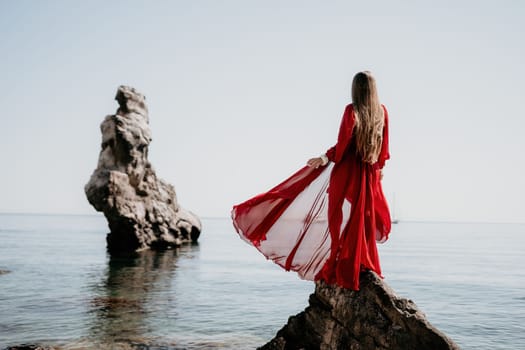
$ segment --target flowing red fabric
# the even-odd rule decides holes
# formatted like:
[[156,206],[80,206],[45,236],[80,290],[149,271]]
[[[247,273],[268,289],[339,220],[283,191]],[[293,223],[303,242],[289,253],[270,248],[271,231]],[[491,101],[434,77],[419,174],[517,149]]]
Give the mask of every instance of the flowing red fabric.
[[336,145],[330,148],[326,154],[331,162],[327,165],[316,169],[305,166],[276,187],[232,208],[232,218],[234,226],[241,238],[253,245],[264,255],[287,270],[296,271],[301,278],[309,280],[323,280],[328,283],[355,290],[359,290],[359,273],[363,270],[372,270],[381,276],[381,271],[376,241],[383,242],[387,240],[391,227],[390,213],[382,190],[380,171],[389,157],[388,142],[388,114],[383,105],[385,118],[381,151],[378,160],[374,165],[362,161],[357,153],[354,133],[355,117],[351,103],[345,108]]

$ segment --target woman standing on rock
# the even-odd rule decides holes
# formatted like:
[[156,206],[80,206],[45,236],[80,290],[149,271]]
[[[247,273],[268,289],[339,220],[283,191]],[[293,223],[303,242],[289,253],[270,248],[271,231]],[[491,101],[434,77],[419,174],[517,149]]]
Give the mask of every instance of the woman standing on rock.
[[381,271],[376,243],[386,241],[391,228],[391,221],[388,206],[382,190],[381,180],[382,176],[381,170],[389,157],[388,144],[388,115],[385,107],[379,103],[375,80],[369,71],[356,73],[352,85],[352,104],[347,105],[344,112],[336,145],[332,147],[322,156],[308,160],[307,165],[276,187],[234,207],[232,211],[233,223],[241,238],[252,244],[264,255],[287,270],[296,271],[301,278],[309,280],[323,280],[328,283],[355,290],[359,290],[359,273],[363,270],[372,270],[381,276]]

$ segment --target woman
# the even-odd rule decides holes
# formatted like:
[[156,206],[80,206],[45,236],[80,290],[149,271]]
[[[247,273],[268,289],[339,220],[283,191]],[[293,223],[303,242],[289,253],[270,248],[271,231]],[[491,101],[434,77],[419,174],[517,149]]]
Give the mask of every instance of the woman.
[[302,279],[323,280],[328,283],[355,290],[359,290],[359,273],[364,270],[372,270],[381,276],[381,269],[375,240],[385,242],[391,229],[390,213],[381,187],[382,169],[389,156],[388,145],[388,117],[386,109],[379,101],[375,81],[369,71],[356,73],[352,85],[352,103],[345,108],[336,145],[332,147],[322,156],[308,160],[308,165],[271,190],[234,207],[232,211],[233,223],[241,238],[252,244],[264,255],[287,270],[296,271]]

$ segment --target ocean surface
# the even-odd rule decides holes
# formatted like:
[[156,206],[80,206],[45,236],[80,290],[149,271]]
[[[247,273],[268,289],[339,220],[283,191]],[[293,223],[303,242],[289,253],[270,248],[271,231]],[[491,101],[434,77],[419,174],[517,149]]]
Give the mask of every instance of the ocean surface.
[[[0,349],[22,343],[35,343],[59,346],[63,349],[254,349],[270,340],[287,321],[288,317],[303,310],[314,287],[313,282],[299,280],[294,273],[283,271],[238,238],[228,219],[205,219],[199,244],[159,253],[146,252],[130,257],[110,257],[105,250],[106,221],[102,216],[17,215],[0,214]],[[389,241],[379,247],[385,280],[399,295],[414,300],[431,322],[465,349],[525,349],[525,224],[490,224],[402,222],[394,226]]]

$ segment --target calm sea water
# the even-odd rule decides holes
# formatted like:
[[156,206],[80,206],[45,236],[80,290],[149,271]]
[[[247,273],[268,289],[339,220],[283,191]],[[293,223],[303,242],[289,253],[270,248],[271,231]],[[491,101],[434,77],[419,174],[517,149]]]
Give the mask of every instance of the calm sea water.
[[[5,215],[0,215],[0,270],[9,270],[0,274],[0,348],[21,343],[35,343],[57,345],[66,349],[253,349],[269,341],[286,322],[288,317],[304,309],[309,295],[313,290],[313,283],[299,280],[294,274],[284,272],[238,238],[228,219],[207,219],[203,221],[204,229],[199,244],[156,254],[148,252],[132,257],[110,257],[105,250],[106,222],[102,216]],[[401,223],[395,226],[388,242],[379,247],[386,280],[400,295],[414,300],[433,324],[446,333],[464,349],[525,349],[525,225],[503,224]]]

